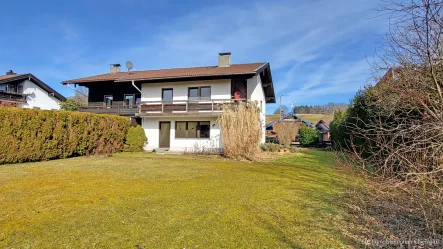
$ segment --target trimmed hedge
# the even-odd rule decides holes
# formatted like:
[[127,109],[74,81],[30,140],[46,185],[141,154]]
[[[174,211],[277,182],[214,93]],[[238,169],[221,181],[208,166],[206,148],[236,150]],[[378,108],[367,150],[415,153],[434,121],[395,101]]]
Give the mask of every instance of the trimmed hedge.
[[52,111],[28,109],[9,107],[0,107],[0,164],[53,159],[85,155],[98,155],[102,154],[109,155],[114,152],[121,150],[123,146],[125,136],[128,130],[130,123],[129,119],[113,115],[100,115],[88,113],[61,111]]
[[143,151],[143,147],[144,145],[147,140],[144,130],[140,125],[135,126],[137,127],[130,127],[126,136],[125,140],[124,151],[129,152],[138,152]]

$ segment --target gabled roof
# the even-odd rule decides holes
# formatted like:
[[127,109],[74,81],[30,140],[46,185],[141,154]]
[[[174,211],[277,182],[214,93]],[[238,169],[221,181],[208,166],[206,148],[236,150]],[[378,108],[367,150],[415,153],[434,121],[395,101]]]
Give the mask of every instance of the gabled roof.
[[[296,119],[300,120],[300,121],[308,126],[308,127],[315,128],[315,126],[311,123],[308,121],[302,118],[298,115],[294,113],[289,113],[282,117],[282,120],[287,119],[293,118]],[[275,120],[266,125],[266,129],[268,130],[273,128],[274,124],[278,122],[280,120]]]
[[258,63],[240,64],[232,64],[228,67],[208,66],[200,67],[178,68],[151,70],[124,72],[110,73],[98,75],[75,79],[63,81],[62,84],[77,84],[82,85],[90,83],[129,82],[134,81],[138,83],[171,82],[175,82],[188,80],[230,79],[244,76],[251,77],[260,73],[262,77],[263,89],[265,93],[267,103],[275,103],[275,95],[273,87],[272,77],[269,63],[259,62]]
[[110,73],[99,75],[63,81],[62,84],[70,84],[86,82],[109,81],[123,82],[135,80],[136,81],[145,81],[167,79],[181,79],[189,77],[221,76],[245,75],[250,74],[255,75],[258,69],[265,65],[266,63],[259,62],[261,63],[239,64],[233,64],[229,67],[208,66],[202,67],[180,68],[163,69],[138,71],[126,72]]
[[10,83],[27,79],[31,81],[47,92],[50,93],[54,94],[54,97],[61,101],[66,101],[66,98],[49,86],[30,73],[26,74],[22,74],[2,75],[0,77],[0,84],[3,83]]
[[330,130],[329,126],[330,122],[326,120],[321,119],[316,125],[315,127],[318,129],[323,130],[321,131],[326,132]]

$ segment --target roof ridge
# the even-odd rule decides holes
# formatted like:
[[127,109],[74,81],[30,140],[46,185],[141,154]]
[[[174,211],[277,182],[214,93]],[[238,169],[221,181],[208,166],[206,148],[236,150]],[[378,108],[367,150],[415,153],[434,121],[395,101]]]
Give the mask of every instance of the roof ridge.
[[[130,71],[133,72],[137,72],[154,71],[166,70],[177,69],[184,69],[201,68],[218,68],[218,66],[217,65],[214,65],[210,66],[204,66],[186,67],[177,67],[154,69],[150,69],[142,70]],[[259,64],[263,64],[261,65],[268,63],[266,62],[252,62],[250,63],[242,63],[230,64],[231,66],[234,65],[246,65]],[[112,73],[107,73],[110,74]]]
[[[208,75],[224,75],[222,74],[229,75],[228,74],[232,75],[244,73],[253,73],[267,64],[267,62],[254,62],[250,63],[233,64],[229,67],[218,67],[217,65],[207,66],[173,68],[151,69],[126,72],[107,73],[83,77],[70,80],[62,81],[62,84],[68,84],[77,81],[87,82],[88,81],[101,81],[105,80],[118,81],[123,81],[127,79],[133,78],[137,78],[147,74],[152,74],[157,76],[150,77],[154,79],[159,79],[167,77],[172,78],[186,77],[195,76],[202,76],[208,74],[203,71],[210,72]],[[178,75],[169,75],[174,73],[174,71]],[[183,71],[188,71],[188,73],[183,73]]]

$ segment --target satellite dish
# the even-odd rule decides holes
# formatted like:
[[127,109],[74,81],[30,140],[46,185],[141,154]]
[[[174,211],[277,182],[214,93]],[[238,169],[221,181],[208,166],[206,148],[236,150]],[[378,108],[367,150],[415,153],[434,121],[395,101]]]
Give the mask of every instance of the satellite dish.
[[126,63],[126,67],[128,71],[128,72],[133,69],[134,66],[132,62],[131,61],[127,61]]

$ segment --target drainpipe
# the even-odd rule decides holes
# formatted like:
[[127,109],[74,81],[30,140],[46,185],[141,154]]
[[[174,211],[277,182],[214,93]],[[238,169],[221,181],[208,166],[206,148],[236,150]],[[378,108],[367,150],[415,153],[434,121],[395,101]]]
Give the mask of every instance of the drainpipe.
[[[136,86],[134,80],[132,80],[132,86],[140,92],[141,96],[141,98],[143,98],[143,94],[141,90]],[[140,114],[141,110],[141,105],[139,104],[138,103],[137,108],[137,109]],[[143,117],[142,119],[142,128],[143,126]]]
[[136,86],[134,80],[132,80],[132,86],[136,89],[141,93],[141,97],[143,97],[142,91]]

